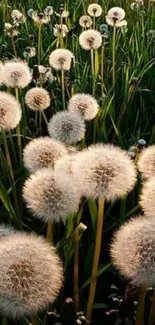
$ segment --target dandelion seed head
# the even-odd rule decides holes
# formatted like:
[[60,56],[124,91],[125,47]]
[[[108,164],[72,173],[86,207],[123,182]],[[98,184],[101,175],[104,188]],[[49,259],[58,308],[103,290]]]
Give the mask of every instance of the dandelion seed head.
[[78,159],[74,165],[74,169],[75,177],[81,180],[83,191],[86,197],[99,198],[105,197],[106,201],[113,201],[120,198],[130,192],[134,186],[136,181],[136,172],[134,164],[128,156],[126,152],[117,147],[110,145],[97,144],[92,146],[78,154]]
[[106,21],[108,25],[114,27],[114,26],[118,28],[122,28],[127,26],[127,22],[128,21],[124,20],[119,21],[121,20],[114,21],[113,19],[110,19],[107,15],[106,17]]
[[40,137],[29,142],[24,149],[23,154],[23,159],[25,167],[29,170],[30,173],[33,173],[40,169],[44,167],[53,167],[56,161],[57,160],[64,155],[68,154],[67,148],[60,142],[56,140],[49,137]]
[[25,96],[25,102],[27,106],[31,109],[35,111],[42,111],[49,107],[50,105],[50,96],[48,92],[48,91],[43,88],[39,87],[34,87],[36,88],[32,88],[29,90],[28,91]]
[[0,92],[0,131],[4,130],[8,131],[15,128],[19,123],[21,119],[22,114],[21,107],[19,103],[15,98],[15,97],[5,92],[1,91]]
[[84,28],[87,28],[85,27],[89,28],[92,24],[93,23],[91,17],[87,15],[84,15],[80,17],[79,21],[79,25]]
[[143,177],[147,179],[153,176],[155,176],[155,145],[152,145],[144,149],[143,150],[139,156],[138,163],[138,168],[141,173],[142,173]]
[[14,22],[14,24],[17,23],[25,23],[26,19],[26,17],[18,10],[14,9],[11,14],[11,16]]
[[53,7],[51,6],[47,6],[44,11],[44,14],[47,15],[52,15],[53,13]]
[[155,175],[153,178],[153,175],[150,179],[143,183],[142,192],[140,196],[140,202],[139,202],[143,211],[148,215],[153,216],[155,217]]
[[102,38],[101,33],[93,29],[89,29],[89,30],[84,31],[80,34],[79,38],[79,42],[81,47],[86,50],[97,49],[102,45]]
[[113,20],[123,20],[125,16],[125,12],[122,8],[118,7],[115,7],[111,8],[108,12],[108,17]]
[[57,37],[61,35],[63,37],[65,37],[68,33],[69,31],[67,25],[63,24],[59,25],[60,24],[56,24],[54,27],[54,36]]
[[74,94],[69,101],[68,106],[68,110],[73,113],[77,113],[77,112],[82,114],[85,120],[91,120],[97,115],[98,111],[98,104],[95,98],[92,96],[88,94]]
[[155,218],[150,216],[146,217],[139,216],[131,220],[124,225],[118,230],[114,236],[113,241],[111,247],[111,253],[112,261],[115,266],[120,272],[124,276],[130,280],[134,285],[142,285],[153,286],[155,283],[155,275],[154,271],[155,267]]
[[35,11],[34,10],[31,14],[31,18],[33,19],[34,23],[38,24],[36,25],[48,24],[50,21],[51,20],[50,15],[46,15],[43,13],[39,13]]
[[77,190],[72,182],[72,180],[66,173],[53,171],[51,168],[44,168],[32,175],[25,183],[23,191],[23,196],[27,206],[35,217],[41,220],[46,222],[49,220],[58,222],[61,220],[65,221],[68,215],[77,211],[79,202],[79,194]]
[[53,69],[54,68],[56,70],[66,70],[66,71],[70,69],[71,67],[72,60],[74,60],[74,56],[72,52],[67,49],[57,49],[52,52],[51,53],[49,59],[49,63]]
[[54,115],[50,120],[48,126],[48,130],[50,137],[55,138],[55,139],[66,143],[67,144],[73,144],[83,139],[85,135],[85,125],[83,117],[79,114],[74,114],[68,111],[62,111],[64,112],[59,112]]
[[4,74],[4,84],[9,87],[16,88],[14,87],[20,88],[24,88],[30,83],[32,79],[32,75],[31,74],[30,69],[27,64],[21,61],[7,61],[9,62],[5,63],[3,72]]
[[99,4],[93,3],[88,6],[88,10],[87,11],[89,15],[93,17],[97,17],[101,16],[102,12],[102,8]]
[[3,83],[3,78],[4,78],[3,74],[3,70],[4,66],[2,62],[0,60],[0,85],[4,84]]
[[62,266],[59,258],[56,254],[54,248],[46,243],[42,238],[32,234],[28,235],[25,233],[17,233],[18,232],[9,236],[1,241],[0,258],[0,304],[1,314],[5,317],[9,316],[14,319],[19,319],[20,317],[29,316],[38,312],[42,311],[48,307],[50,303],[54,302],[62,286],[63,274]]

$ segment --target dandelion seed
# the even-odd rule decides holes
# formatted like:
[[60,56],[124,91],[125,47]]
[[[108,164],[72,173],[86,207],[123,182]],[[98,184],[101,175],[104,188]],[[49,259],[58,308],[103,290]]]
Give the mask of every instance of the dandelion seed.
[[1,314],[5,317],[10,317],[13,319],[18,319],[22,317],[30,316],[47,308],[53,302],[54,302],[62,286],[63,274],[62,265],[59,258],[56,254],[55,249],[47,244],[42,238],[32,234],[28,235],[24,233],[16,233],[9,236],[1,241],[0,258],[0,304]]
[[58,222],[61,220],[65,221],[68,215],[77,211],[80,199],[79,194],[76,188],[73,184],[72,180],[66,173],[53,171],[51,168],[44,168],[32,175],[25,183],[23,191],[23,196],[26,203],[28,209],[33,213],[34,217],[46,222],[50,220],[50,221],[54,222],[54,221]]
[[101,16],[102,12],[102,7],[98,4],[92,3],[94,4],[91,4],[88,6],[88,10],[87,11],[89,15],[93,17],[97,17]]
[[69,70],[71,67],[72,60],[74,60],[74,56],[72,52],[67,49],[57,49],[52,52],[51,53],[49,58],[49,62],[50,66],[56,70]]
[[16,87],[20,88],[24,88],[31,82],[32,76],[29,68],[27,64],[21,61],[7,61],[9,62],[5,63],[3,72],[4,74],[4,84],[9,87],[15,88]]
[[155,173],[153,178],[153,175],[149,180],[144,183],[143,184],[142,192],[140,196],[140,202],[139,202],[143,211],[144,211],[146,215],[154,216],[155,218]]
[[20,104],[19,103],[13,96],[5,92],[0,91],[0,131],[5,130],[9,131],[10,130],[16,128],[16,127],[19,123],[20,122],[22,113]]
[[69,31],[67,25],[63,24],[60,25],[56,24],[54,28],[54,36],[57,37],[61,35],[63,37],[65,37],[68,33]]
[[36,56],[36,51],[35,47],[26,47],[24,52],[23,55],[25,59],[28,59],[33,57]]
[[85,120],[91,120],[97,115],[98,111],[98,104],[95,98],[88,94],[75,94],[77,95],[73,95],[69,101],[68,106],[68,110],[73,113],[77,113],[77,112],[82,114]]
[[90,30],[84,31],[82,32],[79,37],[79,42],[81,47],[86,50],[98,49],[102,44],[102,38],[101,33],[93,29],[88,29]]
[[46,109],[50,106],[50,96],[48,92],[44,88],[34,87],[36,88],[32,88],[26,93],[25,98],[25,102],[27,106],[31,109],[35,111],[42,111]]
[[87,15],[84,15],[80,17],[79,21],[79,25],[84,28],[89,28],[92,24],[93,23],[91,17]]
[[134,285],[141,285],[154,286],[155,282],[155,275],[154,271],[155,265],[155,217],[138,217],[133,219],[128,222],[118,230],[114,236],[113,241],[111,247],[111,253],[112,261],[115,266],[120,272],[124,276],[130,280]]
[[50,136],[55,139],[66,143],[67,144],[73,144],[83,139],[85,135],[85,125],[83,117],[79,114],[74,114],[70,112],[66,111],[62,111],[64,112],[59,112],[54,115],[50,120],[48,126],[48,131]]
[[53,7],[51,6],[47,6],[44,11],[45,16],[46,15],[50,15],[50,17],[53,13]]
[[153,176],[155,176],[155,145],[152,145],[147,148],[143,149],[143,150],[139,156],[138,163],[137,163],[139,171],[140,171],[145,179],[149,178]]
[[19,23],[25,23],[26,22],[26,18],[20,11],[15,9],[15,10],[12,11],[11,16],[13,20],[14,24]]
[[99,198],[105,197],[107,201],[111,200],[112,201],[117,199],[125,195],[132,190],[135,184],[136,180],[136,173],[135,166],[131,159],[128,156],[126,152],[117,147],[110,145],[96,144],[98,145],[91,146],[87,149],[78,154],[77,160],[74,164],[74,169],[75,177],[81,180],[82,187],[86,197]]
[[67,152],[68,152],[66,148],[62,143],[50,138],[51,137],[40,137],[29,142],[24,149],[23,155],[23,159],[25,167],[29,170],[30,173],[33,173],[40,169],[44,167],[50,167],[52,168],[57,160],[61,157],[67,154]]

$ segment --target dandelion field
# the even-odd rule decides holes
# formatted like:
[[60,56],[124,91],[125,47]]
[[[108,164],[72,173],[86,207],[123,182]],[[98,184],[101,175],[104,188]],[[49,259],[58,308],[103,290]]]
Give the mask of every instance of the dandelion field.
[[120,0],[108,1],[69,0],[63,1],[22,1],[1,0],[0,5],[0,251],[0,321],[1,325],[24,324],[40,325],[45,324],[72,324],[155,325],[155,148],[155,2],[147,0],[124,1]]

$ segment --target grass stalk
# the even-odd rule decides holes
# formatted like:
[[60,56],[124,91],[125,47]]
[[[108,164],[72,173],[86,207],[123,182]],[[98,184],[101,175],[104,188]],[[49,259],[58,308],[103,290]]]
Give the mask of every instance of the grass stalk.
[[76,312],[79,311],[79,233],[78,226],[76,226],[73,236],[74,236],[74,300],[75,308]]
[[90,322],[92,317],[92,313],[95,295],[97,281],[97,277],[99,261],[100,253],[101,249],[102,233],[103,224],[104,216],[104,206],[105,200],[106,199],[102,198],[98,200],[98,218],[97,223],[96,238],[94,254],[92,271],[90,287],[88,301],[86,313],[86,325],[87,325],[87,322]]
[[40,65],[41,55],[41,24],[39,24],[38,29],[38,65]]
[[149,316],[148,325],[154,325],[155,317],[155,289],[154,291],[151,304]]
[[115,86],[115,76],[116,60],[116,27],[114,23],[113,31],[112,46],[112,81],[114,88]]
[[[21,137],[20,124],[18,124],[16,128],[17,139],[18,147],[19,154],[20,168],[22,165],[22,146]],[[17,86],[15,89],[15,96],[17,101],[19,101],[19,94]]]
[[144,319],[145,303],[146,287],[143,285],[141,285],[139,291],[139,296],[137,310],[136,320],[135,325],[144,325]]
[[92,80],[92,91],[93,97],[95,94],[95,75],[94,60],[94,51],[95,50],[91,49],[91,66]]

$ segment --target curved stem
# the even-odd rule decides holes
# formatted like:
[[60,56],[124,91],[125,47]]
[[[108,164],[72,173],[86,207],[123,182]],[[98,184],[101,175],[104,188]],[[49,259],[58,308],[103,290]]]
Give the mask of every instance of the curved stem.
[[102,233],[103,224],[104,216],[104,204],[105,200],[104,198],[100,198],[98,202],[99,207],[98,208],[98,217],[96,234],[96,238],[94,255],[92,272],[91,279],[89,294],[87,307],[86,316],[86,324],[91,321],[92,315],[93,306],[95,295],[97,281],[97,277],[99,261],[100,253],[101,249]]
[[150,310],[149,317],[148,325],[154,325],[155,315],[155,291],[154,289],[153,298],[152,296],[152,301]]
[[47,230],[46,241],[50,243],[53,242],[53,230],[52,223],[49,219],[47,226]]
[[142,285],[139,290],[139,297],[138,302],[137,313],[135,325],[144,325],[144,317],[145,301],[146,287],[143,285]]
[[78,311],[79,309],[79,235],[78,226],[77,226],[74,231],[74,235],[73,233],[74,239],[74,298],[75,310]]

